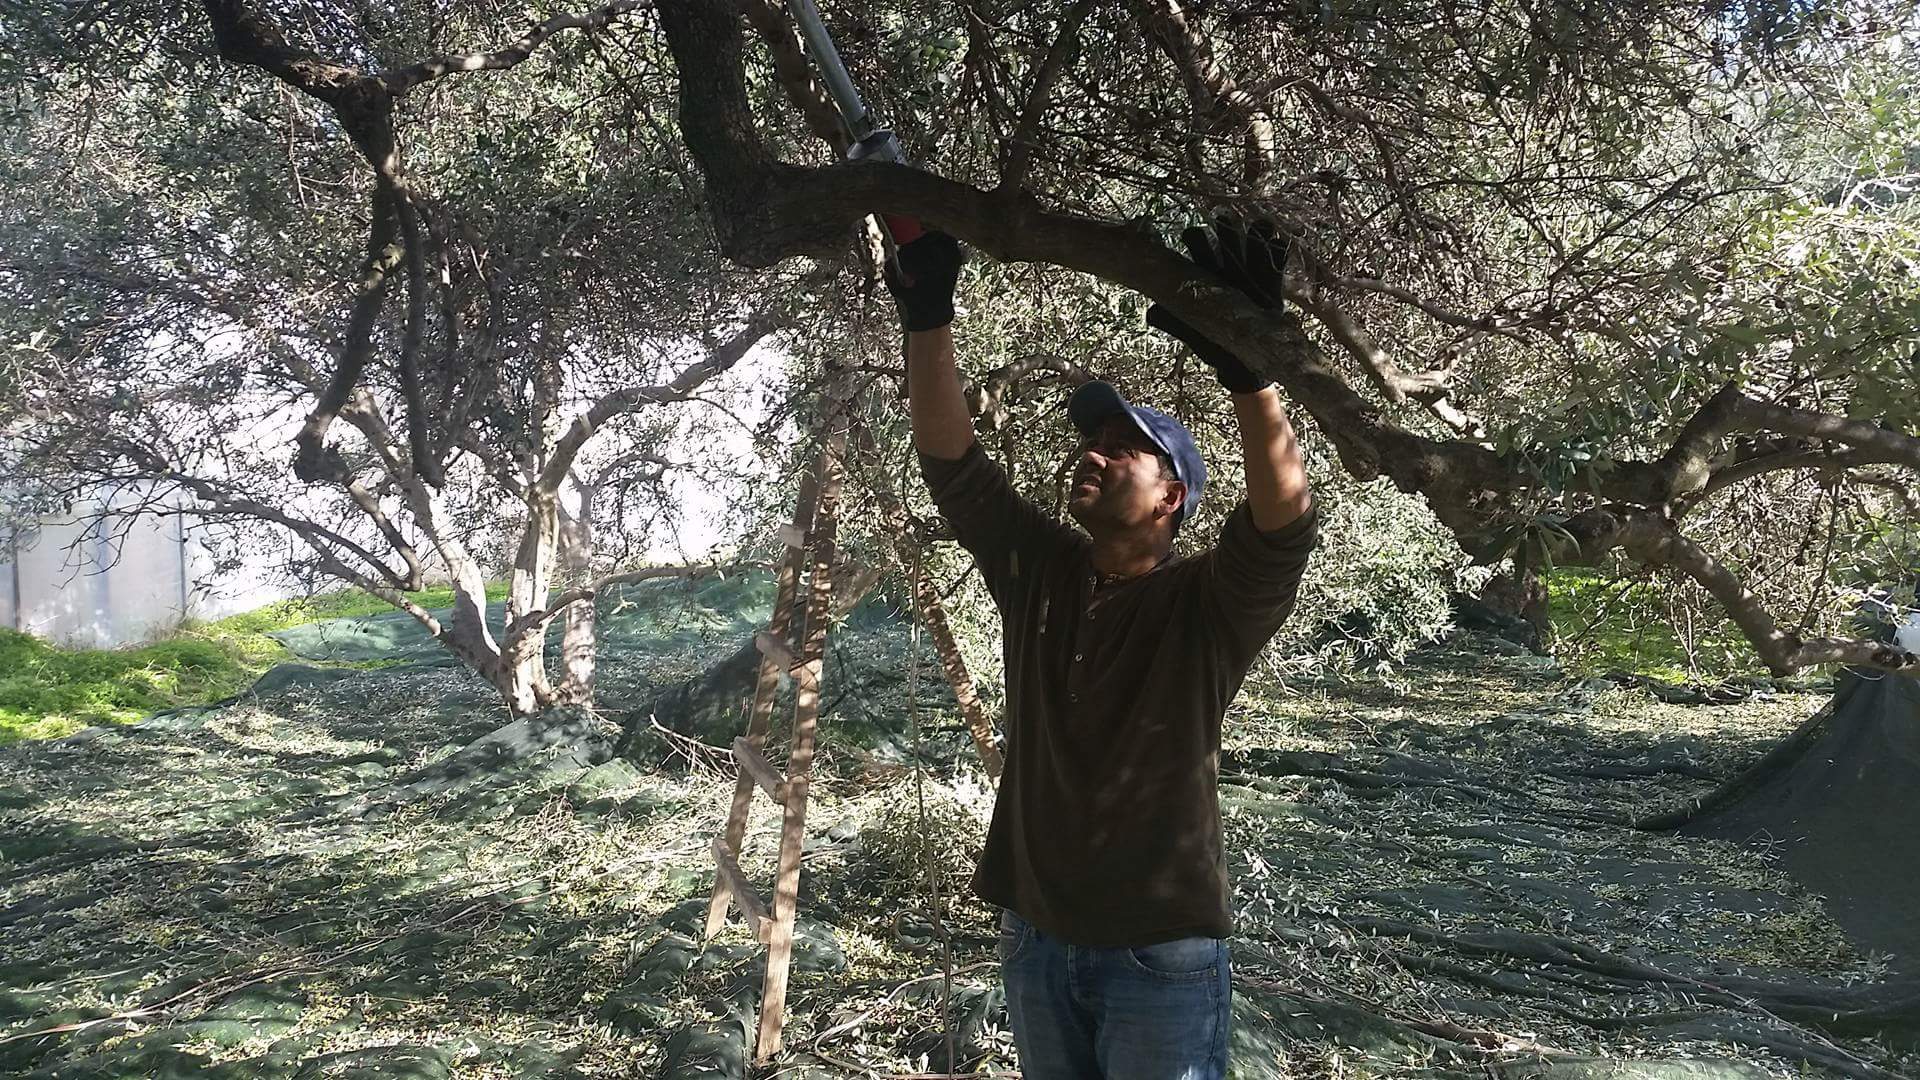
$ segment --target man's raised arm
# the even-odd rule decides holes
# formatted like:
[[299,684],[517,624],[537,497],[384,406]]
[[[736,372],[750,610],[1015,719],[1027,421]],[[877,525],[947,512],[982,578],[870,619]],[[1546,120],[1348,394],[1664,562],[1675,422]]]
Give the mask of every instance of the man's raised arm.
[[929,232],[898,249],[898,265],[887,266],[888,286],[896,298],[906,339],[909,404],[913,441],[934,502],[963,547],[972,554],[994,598],[1003,609],[1016,605],[1035,577],[1031,570],[1022,576],[1018,568],[1039,566],[1048,552],[1071,541],[1071,533],[1016,493],[1003,469],[979,450],[958,373],[951,329],[954,293],[962,258],[957,240],[943,233]]
[[[1272,382],[1249,369],[1240,359],[1156,303],[1147,311],[1147,322],[1187,345],[1198,358],[1211,367],[1231,398],[1241,434],[1249,506],[1255,527],[1263,532],[1274,532],[1300,519],[1312,505],[1306,475],[1295,434]],[[1183,242],[1195,263],[1247,294],[1257,305],[1272,310],[1281,310],[1287,250],[1286,238],[1277,235],[1270,222],[1261,221],[1246,229],[1218,220],[1211,228],[1194,226],[1183,231]]]
[[949,461],[960,459],[975,441],[975,434],[958,375],[950,324],[935,329],[908,333],[906,351],[910,418],[915,449],[927,456]]
[[1264,532],[1274,532],[1292,523],[1308,511],[1311,499],[1306,472],[1295,434],[1286,415],[1278,390],[1270,385],[1261,389],[1230,394],[1240,431],[1245,466],[1247,498],[1255,526]]
[[957,241],[947,234],[931,231],[898,249],[896,268],[891,259],[886,269],[887,283],[899,306],[902,325],[905,330],[910,417],[915,448],[929,457],[950,461],[961,459],[976,440],[958,374],[951,328],[954,294],[963,257]]

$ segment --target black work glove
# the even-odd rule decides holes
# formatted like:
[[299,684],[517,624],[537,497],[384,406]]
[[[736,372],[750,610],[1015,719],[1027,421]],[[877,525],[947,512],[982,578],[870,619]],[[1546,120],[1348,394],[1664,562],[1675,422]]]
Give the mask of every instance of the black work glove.
[[[1287,238],[1276,235],[1272,223],[1262,220],[1247,230],[1219,218],[1212,227],[1191,226],[1184,230],[1181,237],[1194,262],[1248,295],[1259,306],[1273,311],[1282,308],[1282,281],[1287,255]],[[1209,339],[1157,303],[1149,305],[1147,323],[1186,344],[1198,358],[1213,368],[1222,386],[1231,393],[1254,392],[1271,385],[1271,381],[1253,372],[1234,354]]]
[[897,259],[888,259],[883,270],[887,286],[896,300],[903,328],[909,332],[930,330],[949,325],[954,317],[954,297],[959,271],[964,259],[959,243],[953,236],[930,229],[918,238],[897,248]]

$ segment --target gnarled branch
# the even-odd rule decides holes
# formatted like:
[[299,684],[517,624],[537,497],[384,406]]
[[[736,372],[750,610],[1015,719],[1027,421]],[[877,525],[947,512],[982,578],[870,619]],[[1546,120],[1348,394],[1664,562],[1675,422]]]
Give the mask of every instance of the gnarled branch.
[[1776,677],[1819,664],[1840,663],[1920,674],[1920,657],[1884,643],[1823,637],[1805,638],[1795,631],[1782,629],[1735,572],[1714,558],[1659,513],[1643,508],[1613,504],[1587,511],[1568,522],[1567,530],[1578,542],[1577,562],[1592,563],[1616,546],[1644,565],[1669,567],[1692,578],[1713,596]]
[[1276,140],[1272,121],[1254,98],[1242,89],[1216,60],[1211,41],[1182,9],[1178,0],[1135,0],[1131,7],[1148,36],[1157,41],[1180,72],[1192,104],[1196,128],[1212,128],[1235,123],[1243,129],[1242,180],[1248,188],[1258,190],[1270,175]]
[[810,130],[833,148],[837,160],[844,158],[853,141],[829,92],[816,76],[790,16],[783,6],[773,0],[748,0],[744,5],[745,17],[769,52],[774,64],[776,78],[789,99],[801,112]]
[[1399,405],[1409,399],[1419,402],[1457,433],[1476,441],[1487,438],[1484,424],[1454,404],[1449,393],[1450,371],[1442,370],[1412,375],[1400,368],[1376,339],[1361,326],[1351,313],[1312,290],[1288,288],[1287,297],[1321,322],[1335,340],[1355,359],[1389,401]]
[[653,404],[687,399],[703,384],[734,366],[763,338],[779,325],[778,318],[762,314],[750,319],[747,325],[714,350],[708,358],[690,366],[667,384],[626,388],[607,395],[573,420],[554,444],[536,484],[539,489],[549,493],[558,491],[580,450],[593,434],[614,418]]
[[491,52],[447,54],[413,63],[379,76],[379,81],[388,94],[395,98],[401,97],[420,84],[452,74],[488,70],[503,70],[523,62],[550,37],[564,30],[577,28],[591,32],[605,27],[621,16],[649,7],[647,0],[619,0],[587,13],[558,15],[535,25],[512,44]]
[[980,379],[972,381],[965,387],[965,395],[970,411],[987,430],[998,430],[1006,423],[1007,412],[1004,403],[1007,393],[1022,380],[1036,372],[1047,371],[1061,375],[1068,384],[1076,387],[1092,380],[1094,376],[1083,367],[1064,357],[1047,353],[1036,353],[1027,355],[986,373]]

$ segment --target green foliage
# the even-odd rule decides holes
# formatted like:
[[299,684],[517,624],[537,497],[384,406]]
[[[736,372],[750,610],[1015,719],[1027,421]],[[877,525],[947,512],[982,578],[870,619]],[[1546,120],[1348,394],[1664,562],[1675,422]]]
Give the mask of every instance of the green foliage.
[[1545,513],[1535,515],[1495,532],[1479,554],[1481,561],[1490,563],[1505,558],[1512,558],[1517,564],[1543,571],[1553,571],[1556,562],[1577,549],[1578,542],[1566,528],[1567,518],[1562,514]]
[[1276,637],[1271,656],[1296,663],[1310,661],[1345,666],[1364,661],[1399,661],[1418,645],[1434,639],[1451,624],[1450,591],[1474,591],[1487,571],[1470,568],[1450,535],[1417,498],[1403,494],[1384,481],[1363,485],[1340,481],[1327,464],[1328,474],[1317,481],[1316,495],[1321,515],[1321,545],[1310,562],[1294,615]]
[[56,647],[14,630],[0,630],[0,721],[0,744],[26,738],[58,737],[88,724],[133,722],[159,709],[204,703],[230,696],[249,683],[256,674],[231,651],[212,641],[177,638],[130,650],[75,650]]
[[[382,599],[354,588],[273,603],[255,610],[212,622],[189,622],[165,640],[130,649],[106,650],[64,648],[12,630],[0,630],[0,745],[28,738],[57,738],[89,725],[136,722],[158,710],[207,704],[239,693],[272,665],[294,659],[270,634],[298,625],[336,618],[392,612],[393,608]],[[428,609],[451,605],[452,589],[438,588],[407,595]],[[505,596],[506,583],[487,586],[489,602]]]
[[992,795],[989,790],[967,787],[963,776],[959,788],[929,777],[918,793],[913,779],[903,780],[878,794],[873,816],[860,834],[862,858],[871,869],[881,892],[899,900],[923,900],[927,895],[929,871],[935,876],[941,895],[950,898],[966,894],[971,873],[984,847]]
[[1588,676],[1621,670],[1678,683],[1729,676],[1757,666],[1750,648],[1716,608],[1690,617],[1677,610],[1679,598],[1671,585],[1656,578],[1626,577],[1591,568],[1561,568],[1546,576],[1555,655],[1569,671]]

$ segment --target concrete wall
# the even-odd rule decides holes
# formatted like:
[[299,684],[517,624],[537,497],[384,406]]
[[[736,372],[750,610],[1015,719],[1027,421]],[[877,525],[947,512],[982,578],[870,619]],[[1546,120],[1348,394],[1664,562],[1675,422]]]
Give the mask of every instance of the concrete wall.
[[111,648],[145,641],[165,634],[187,617],[213,618],[265,604],[291,593],[261,573],[216,576],[209,552],[178,517],[144,517],[114,522],[111,529],[95,527],[96,519],[80,516],[42,519],[0,550],[0,624],[69,646]]
[[15,566],[8,548],[0,544],[0,625],[11,629],[17,625],[17,587],[15,583]]

